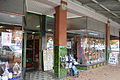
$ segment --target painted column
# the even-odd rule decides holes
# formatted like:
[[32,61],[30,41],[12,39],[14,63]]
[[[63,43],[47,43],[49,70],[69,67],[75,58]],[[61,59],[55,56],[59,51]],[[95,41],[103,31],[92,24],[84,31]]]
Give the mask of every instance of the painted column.
[[23,46],[22,44],[23,48],[22,57],[23,63],[22,61],[23,67],[22,65],[23,68],[23,72],[22,73],[24,80],[25,78],[26,66],[26,44],[27,38],[27,34],[28,33],[24,32],[23,37]]
[[109,21],[106,25],[106,61],[108,62],[110,51],[110,25]]
[[[66,37],[67,33],[66,34],[67,27],[67,10],[66,9],[61,6],[63,5],[55,7],[56,14],[55,15],[55,22],[54,37],[54,42],[55,40],[54,45],[54,69],[55,77],[59,78],[63,78],[67,76],[67,71],[66,73],[67,70],[65,68],[65,57],[67,54],[67,47],[66,49],[67,43],[67,38],[66,40],[67,36]],[[65,2],[64,2],[64,3],[68,4]]]

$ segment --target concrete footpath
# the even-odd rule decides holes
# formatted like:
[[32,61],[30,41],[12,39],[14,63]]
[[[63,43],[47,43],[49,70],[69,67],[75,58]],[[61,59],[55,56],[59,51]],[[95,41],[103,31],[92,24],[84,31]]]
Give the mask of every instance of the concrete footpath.
[[114,66],[116,65],[107,65],[105,66],[104,66],[94,69],[86,71],[80,72],[80,74],[78,78],[73,77],[69,77],[63,80],[120,80],[120,65]]

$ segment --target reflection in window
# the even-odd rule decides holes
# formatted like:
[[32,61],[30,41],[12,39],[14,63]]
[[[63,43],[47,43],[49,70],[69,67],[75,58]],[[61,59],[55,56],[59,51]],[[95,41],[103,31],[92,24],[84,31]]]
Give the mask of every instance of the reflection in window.
[[39,15],[34,14],[30,13],[27,13],[26,16],[26,23],[25,30],[34,31],[40,31],[41,23],[40,25],[41,21],[41,16]]
[[46,27],[46,31],[51,32],[53,32],[54,28],[54,23],[55,25],[54,21],[54,17],[51,17],[47,16],[46,19],[47,26]]

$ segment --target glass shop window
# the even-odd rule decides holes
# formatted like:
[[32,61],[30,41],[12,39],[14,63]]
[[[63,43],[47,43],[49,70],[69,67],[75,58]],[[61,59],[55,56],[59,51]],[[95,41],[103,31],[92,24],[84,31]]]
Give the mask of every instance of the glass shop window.
[[2,79],[3,80],[11,80],[18,79],[22,78],[22,39],[23,33],[21,29],[21,27],[16,26],[4,25],[0,25],[0,80]]
[[83,36],[79,37],[77,41],[78,41],[77,46],[77,59],[78,57],[77,61],[81,64],[86,65],[96,64],[102,62],[106,61],[105,60],[105,35],[101,33],[92,32],[92,34],[89,30],[87,33],[87,36]]

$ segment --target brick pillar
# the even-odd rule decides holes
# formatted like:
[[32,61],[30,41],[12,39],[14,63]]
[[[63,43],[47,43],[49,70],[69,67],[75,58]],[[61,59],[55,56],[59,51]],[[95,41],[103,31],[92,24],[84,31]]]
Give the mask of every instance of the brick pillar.
[[108,62],[110,51],[110,28],[109,21],[106,25],[106,61]]
[[63,78],[67,76],[67,73],[65,67],[65,63],[64,58],[67,54],[67,48],[66,47],[67,43],[66,45],[67,39],[66,40],[67,36],[65,35],[67,35],[66,31],[67,27],[67,10],[63,9],[61,6],[57,6],[55,9],[56,12],[55,17],[55,23],[54,38],[54,42],[55,40],[54,45],[54,69],[55,77],[59,78]]

